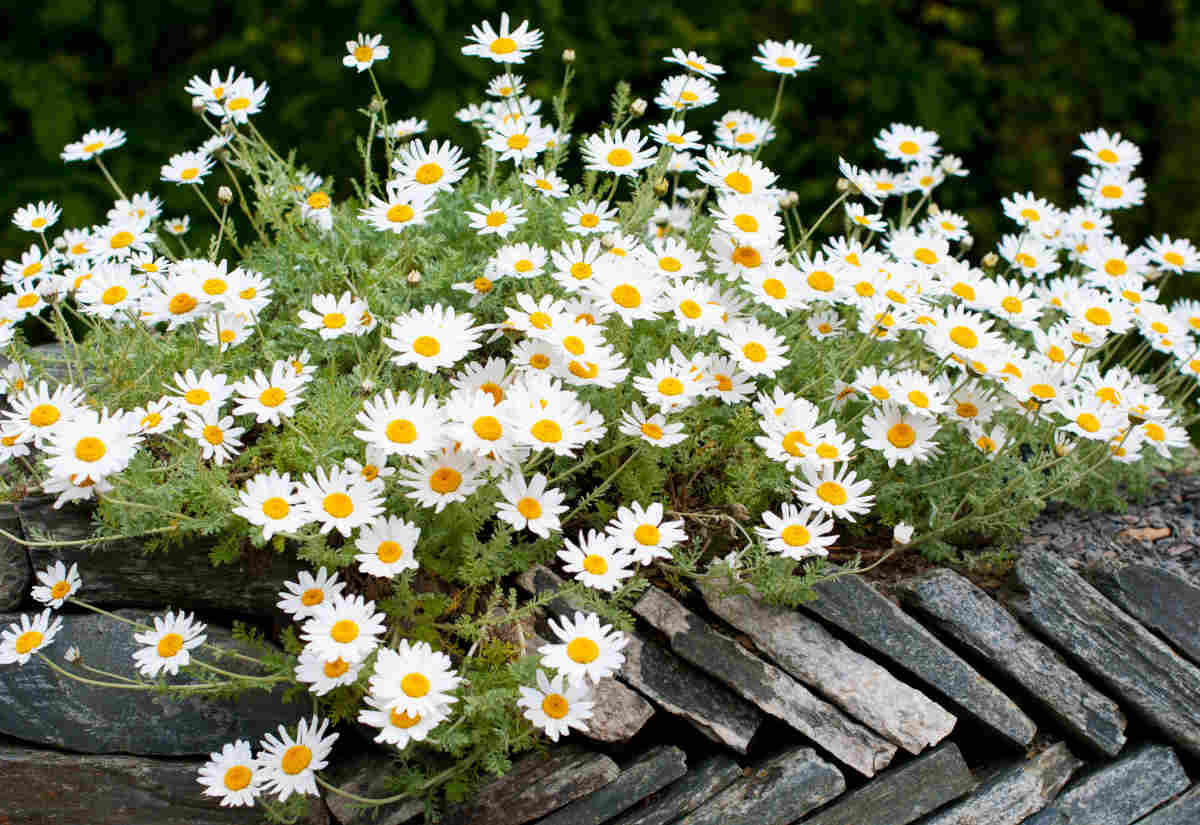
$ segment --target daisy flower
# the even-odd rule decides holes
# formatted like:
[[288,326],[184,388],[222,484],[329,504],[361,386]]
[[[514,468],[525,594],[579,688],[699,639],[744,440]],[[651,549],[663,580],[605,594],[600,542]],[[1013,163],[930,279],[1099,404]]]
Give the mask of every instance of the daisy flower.
[[564,675],[559,673],[552,679],[548,679],[545,672],[539,668],[537,672],[537,688],[519,686],[520,697],[517,703],[519,708],[525,708],[523,716],[545,732],[552,742],[557,742],[560,736],[568,736],[571,729],[587,731],[586,721],[592,717],[594,705],[592,688],[585,683],[568,681],[564,687]]
[[336,528],[341,535],[348,537],[355,528],[370,523],[383,512],[383,482],[379,480],[368,482],[359,475],[346,472],[342,467],[334,465],[327,474],[323,467],[317,467],[315,477],[305,472],[299,485],[298,495],[308,520],[320,522],[320,533],[324,535]]
[[165,385],[168,390],[178,394],[166,396],[183,412],[200,413],[208,409],[219,409],[234,392],[234,387],[227,384],[227,376],[222,373],[214,374],[209,370],[204,370],[198,378],[190,367],[186,372],[173,374],[174,384]]
[[502,161],[511,161],[519,166],[525,161],[533,159],[546,150],[555,133],[553,129],[542,124],[537,116],[508,119],[496,124],[485,140],[484,145],[498,153],[498,159]]
[[503,498],[497,502],[497,517],[517,530],[527,529],[542,538],[549,538],[551,532],[561,531],[560,515],[570,509],[562,503],[566,497],[558,489],[547,489],[547,477],[538,472],[528,483],[520,473],[514,473],[496,485]]
[[384,614],[375,612],[375,603],[358,596],[341,596],[316,606],[311,616],[304,622],[300,636],[305,641],[312,652],[327,661],[340,658],[351,663],[361,662],[379,645],[379,637],[386,629]]
[[442,430],[446,419],[435,396],[426,397],[420,389],[412,399],[407,391],[402,391],[397,397],[389,387],[383,395],[365,401],[363,411],[357,414],[356,419],[365,429],[355,431],[355,435],[369,446],[382,450],[386,455],[423,456],[438,450],[445,440]]
[[495,76],[489,82],[486,92],[489,96],[500,98],[508,98],[522,95],[525,90],[525,82],[521,75],[513,74],[510,69],[506,69],[505,73]]
[[432,141],[427,148],[421,139],[417,139],[398,149],[391,166],[397,173],[392,182],[399,188],[417,188],[430,193],[452,190],[454,184],[465,175],[469,161],[462,156],[462,150],[446,141],[442,142]]
[[353,296],[347,291],[339,297],[329,294],[313,294],[312,301],[313,311],[299,310],[300,328],[318,331],[322,340],[328,340],[349,334],[359,334],[359,328],[355,322],[368,308],[365,302]]
[[838,537],[833,531],[834,521],[825,517],[813,507],[798,508],[791,504],[784,503],[779,517],[770,511],[763,512],[762,517],[765,527],[755,527],[755,531],[767,544],[767,549],[797,561],[814,556],[827,556],[829,546],[836,542]]
[[36,283],[39,276],[44,276],[52,273],[55,265],[55,259],[53,253],[43,254],[42,248],[35,243],[26,252],[22,253],[20,261],[10,260],[5,261],[3,267],[3,283],[15,284],[27,281],[31,283]]
[[606,677],[613,675],[625,663],[625,657],[621,650],[630,642],[623,632],[616,631],[609,625],[602,625],[597,614],[585,614],[576,610],[573,619],[563,618],[559,624],[553,617],[548,620],[549,626],[560,642],[539,647],[539,651],[542,655],[541,665],[555,670],[573,683],[581,683],[590,678],[593,684]]
[[380,733],[374,738],[374,742],[390,744],[402,749],[413,741],[423,741],[431,731],[447,717],[447,708],[441,708],[436,712],[425,714],[416,713],[412,715],[395,707],[396,703],[382,700],[368,694],[364,699],[364,707],[360,711],[356,721],[380,729]]
[[769,39],[757,46],[758,54],[752,58],[765,70],[793,77],[797,72],[806,71],[812,68],[818,63],[820,58],[811,54],[811,45],[799,43],[789,40],[784,43]]
[[634,388],[641,393],[648,403],[657,406],[665,412],[685,408],[691,405],[704,390],[704,386],[691,380],[688,366],[670,358],[661,358],[647,365],[648,376],[639,376],[634,379]]
[[539,377],[530,379],[529,385],[514,388],[512,400],[502,407],[506,427],[511,427],[516,443],[536,451],[548,449],[561,456],[572,457],[580,447],[602,435],[603,427],[599,433],[589,431],[587,420],[595,415],[591,408],[579,401],[572,391],[564,390],[556,378],[543,383]]
[[793,477],[794,491],[802,503],[816,508],[828,515],[855,522],[854,515],[868,513],[876,497],[866,494],[872,483],[866,479],[859,481],[855,472],[846,465],[837,470],[829,464],[818,469],[803,464],[804,480]]
[[438,453],[415,462],[408,468],[397,473],[397,481],[400,486],[408,489],[407,497],[416,500],[420,506],[433,509],[439,513],[450,503],[464,501],[480,487],[486,480],[482,473],[482,467],[474,454],[463,452],[450,452],[444,449]]
[[589,587],[610,593],[620,586],[621,581],[636,575],[632,567],[635,562],[633,554],[621,549],[611,537],[595,530],[590,530],[585,534],[581,530],[577,544],[568,539],[564,539],[564,549],[557,551],[557,556],[563,560],[565,572],[574,574],[574,579]]
[[374,62],[387,59],[390,54],[390,47],[381,44],[382,34],[366,35],[359,33],[356,41],[346,41],[347,55],[343,57],[343,65],[348,68],[356,68],[359,73],[371,67]]
[[176,676],[180,668],[190,663],[190,650],[204,643],[206,638],[204,634],[205,625],[195,620],[193,615],[181,612],[177,615],[169,610],[165,616],[154,616],[154,630],[134,634],[134,640],[145,647],[134,652],[133,658],[140,673],[149,678],[156,678],[160,672]]
[[568,193],[568,185],[553,169],[549,170],[540,165],[536,168],[522,173],[521,178],[522,182],[534,189],[544,196],[556,199],[566,197]]
[[461,48],[461,54],[489,59],[497,63],[516,64],[522,63],[529,54],[540,47],[542,43],[542,31],[535,29],[530,29],[528,20],[522,22],[518,27],[510,30],[508,13],[501,13],[499,31],[494,29],[489,21],[483,21],[481,25],[472,25],[472,33],[467,39],[472,42]]
[[161,167],[160,176],[161,181],[183,184],[197,184],[202,182],[204,178],[211,170],[214,164],[208,155],[198,152],[186,152],[171,156],[169,162]]
[[424,717],[445,718],[447,706],[459,700],[452,693],[463,680],[455,671],[449,656],[442,652],[435,652],[427,642],[420,641],[412,643],[402,638],[396,650],[386,647],[381,648],[376,659],[374,672],[369,681],[369,693],[383,704],[412,717]]
[[146,224],[135,219],[120,219],[94,229],[92,239],[95,254],[98,260],[124,260],[133,254],[151,252],[150,244],[157,237],[146,229]]
[[233,410],[234,415],[249,414],[255,415],[257,423],[267,423],[280,426],[284,417],[291,417],[301,400],[306,381],[297,378],[289,366],[282,362],[275,362],[269,378],[260,370],[256,370],[253,378],[244,378],[233,386],[237,404]]
[[165,221],[163,225],[168,233],[175,236],[180,236],[186,233],[190,227],[190,217],[185,215],[181,217],[170,218]]
[[676,75],[666,78],[661,84],[659,93],[654,100],[655,105],[663,109],[679,112],[711,105],[717,101],[718,97],[715,86],[706,79],[689,75]]
[[754,393],[755,389],[752,376],[739,369],[735,360],[722,356],[715,356],[709,361],[708,375],[711,380],[707,392],[717,397],[722,403],[736,404],[748,399]]
[[331,749],[339,734],[335,733],[326,734],[329,722],[314,715],[311,721],[300,719],[296,736],[291,738],[283,724],[278,727],[278,736],[268,733],[259,744],[259,753],[256,760],[260,774],[261,790],[275,792],[281,802],[285,800],[294,793],[301,795],[318,795],[315,772],[326,768]]
[[387,188],[387,200],[383,199],[373,194],[369,195],[370,205],[359,210],[359,219],[372,225],[375,229],[399,234],[409,227],[425,225],[429,216],[437,213],[438,209],[431,209],[432,193],[425,190],[411,187],[405,188],[390,184]]
[[29,387],[18,393],[10,394],[8,401],[11,409],[3,414],[8,422],[15,426],[20,426],[32,432],[37,446],[44,446],[57,425],[73,418],[84,409],[84,391],[67,384],[59,384],[51,394],[46,381],[42,380],[36,387]]
[[751,376],[773,376],[789,362],[786,356],[788,349],[786,342],[776,331],[756,320],[751,319],[737,322],[728,326],[718,340],[721,347],[734,359],[739,369]]
[[20,616],[19,623],[14,622],[0,633],[0,665],[16,663],[20,665],[26,664],[34,653],[49,645],[62,627],[62,617],[53,617],[51,608],[47,608],[32,618],[25,613]]
[[254,325],[244,314],[231,312],[218,312],[206,317],[204,323],[199,332],[199,337],[204,343],[218,348],[219,352],[223,352],[248,340],[253,333]]
[[[210,76],[207,82],[199,75],[193,76],[186,85],[185,91],[206,104],[210,102],[222,100],[235,81],[235,69],[230,67],[224,79],[216,69],[210,70]],[[239,78],[245,75],[239,74]]]
[[79,141],[68,144],[60,154],[61,158],[67,162],[81,160],[85,161],[105,151],[123,145],[126,140],[126,135],[122,130],[105,128],[86,132]]
[[62,422],[50,435],[45,447],[45,464],[52,475],[81,481],[86,479],[96,482],[125,468],[140,445],[142,435],[131,432],[127,416],[121,410],[110,414],[106,408],[102,410],[85,409],[68,421]]
[[276,604],[280,609],[298,621],[311,617],[319,606],[340,597],[345,584],[339,580],[336,572],[330,575],[323,565],[315,577],[307,571],[300,571],[296,582],[288,581],[284,583],[284,590],[280,592],[280,601]]
[[355,545],[359,552],[355,559],[359,564],[360,571],[368,575],[390,578],[407,569],[417,569],[418,565],[414,552],[422,530],[414,524],[394,516],[388,516],[366,526],[361,530]]
[[696,131],[689,131],[682,120],[671,119],[665,124],[654,124],[649,127],[650,136],[657,144],[669,146],[676,152],[691,150],[698,150],[703,147],[701,134]]
[[620,547],[633,553],[635,561],[640,564],[649,564],[656,558],[671,558],[670,549],[687,540],[682,520],[664,521],[664,509],[661,503],[655,502],[644,508],[640,503],[634,502],[631,507],[620,507],[616,515],[605,527],[607,533]]
[[666,289],[666,279],[656,272],[648,271],[634,262],[617,259],[608,259],[585,284],[586,290],[604,310],[618,316],[625,325],[630,326],[636,320],[651,320],[657,318]]
[[887,231],[887,223],[883,220],[882,213],[867,214],[864,206],[860,203],[848,203],[844,205],[845,213],[850,222],[856,226],[864,228],[871,233]]
[[1145,241],[1146,249],[1153,261],[1161,268],[1175,273],[1200,271],[1200,253],[1190,241],[1182,238],[1173,240],[1167,235],[1163,235],[1161,239],[1149,238]]
[[590,200],[577,203],[562,211],[561,216],[569,231],[579,235],[602,234],[615,230],[618,226],[615,218],[618,213],[616,208],[608,208],[608,203],[597,200]]
[[1076,150],[1073,154],[1083,158],[1092,166],[1113,169],[1131,170],[1141,162],[1142,156],[1139,148],[1130,141],[1122,139],[1119,132],[1110,134],[1102,128],[1081,134],[1080,138],[1085,148]]
[[37,572],[37,579],[41,584],[32,588],[31,595],[34,599],[55,609],[60,608],[66,599],[75,594],[81,586],[81,581],[78,573],[77,564],[73,563],[68,571],[63,561],[57,560],[45,570]]
[[32,203],[18,209],[13,215],[12,222],[19,228],[25,231],[42,233],[57,222],[61,214],[61,209],[56,204],[39,201],[36,205]]
[[408,139],[414,135],[423,133],[428,130],[428,123],[425,119],[414,118],[400,119],[388,124],[380,130],[379,139],[385,139],[390,138],[394,140]]
[[737,154],[731,155],[726,152],[710,148],[703,160],[699,161],[701,168],[699,181],[714,187],[719,197],[726,194],[747,195],[762,195],[776,183],[778,176],[761,163],[746,155]]
[[683,423],[669,423],[662,413],[644,414],[637,402],[633,402],[631,410],[623,411],[619,431],[623,434],[637,437],[652,445],[663,448],[672,446],[687,439]]
[[211,407],[199,412],[186,411],[184,417],[184,434],[195,440],[201,446],[203,459],[212,461],[219,466],[236,456],[244,445],[239,436],[246,432],[246,428],[234,427],[234,418],[230,415],[222,417],[218,408]]
[[989,433],[980,423],[972,423],[967,426],[966,434],[969,440],[975,448],[992,460],[1003,450],[1008,441],[1006,428],[1001,424],[995,424]]
[[204,786],[204,795],[220,798],[220,806],[253,806],[260,791],[261,775],[258,764],[252,755],[250,743],[245,740],[237,740],[232,743],[225,743],[220,752],[212,752],[208,760],[199,770],[198,782]]
[[727,126],[723,123],[718,126],[716,133],[717,141],[725,148],[737,151],[748,152],[753,152],[774,139],[776,135],[774,126],[767,120],[743,113],[732,127]]
[[1082,176],[1079,181],[1078,192],[1090,205],[1103,210],[1121,209],[1141,205],[1145,196],[1145,183],[1143,179],[1131,177],[1128,170],[1116,169],[1098,169],[1093,172]]
[[250,116],[260,112],[269,90],[268,84],[263,83],[256,86],[252,78],[241,76],[235,80],[228,89],[223,100],[209,103],[207,109],[210,114],[222,117],[223,121],[241,124],[247,123]]
[[595,273],[598,263],[602,258],[604,250],[598,241],[593,240],[585,248],[578,239],[561,244],[559,248],[550,253],[551,262],[554,269],[551,273],[552,278],[567,290],[575,291],[579,289],[581,284],[591,278]]
[[673,63],[680,65],[710,79],[715,79],[716,76],[724,73],[723,67],[710,61],[705,57],[694,51],[685,52],[680,48],[673,48],[671,56],[663,58],[664,62]]
[[280,474],[273,469],[266,473],[259,473],[249,479],[239,493],[240,505],[232,509],[233,514],[240,516],[256,527],[261,527],[263,539],[268,540],[277,532],[294,533],[309,520],[301,505],[301,500],[288,473]]
[[488,275],[494,278],[509,277],[520,279],[533,279],[542,274],[547,260],[546,250],[537,244],[520,243],[501,247],[489,260],[485,269]]
[[478,338],[487,328],[474,326],[474,317],[468,313],[457,313],[451,308],[438,304],[411,310],[405,315],[399,316],[391,323],[391,338],[385,338],[383,342],[397,354],[390,359],[398,366],[414,365],[427,372],[434,373],[440,368],[451,367],[473,350],[480,346]]
[[917,127],[893,122],[889,128],[882,130],[875,140],[875,144],[889,159],[907,163],[916,163],[929,162],[937,158],[941,151],[937,144],[939,137],[937,133]]
[[907,465],[915,462],[922,463],[939,454],[941,449],[933,439],[939,429],[936,419],[907,412],[899,405],[887,401],[881,408],[870,412],[861,424],[864,438],[861,445],[882,453],[889,467],[894,467],[899,460]]
[[470,228],[474,229],[481,235],[494,234],[500,237],[505,237],[515,231],[517,227],[527,221],[525,209],[508,198],[502,200],[493,199],[490,205],[479,203],[474,204],[477,211],[466,213],[470,220]]

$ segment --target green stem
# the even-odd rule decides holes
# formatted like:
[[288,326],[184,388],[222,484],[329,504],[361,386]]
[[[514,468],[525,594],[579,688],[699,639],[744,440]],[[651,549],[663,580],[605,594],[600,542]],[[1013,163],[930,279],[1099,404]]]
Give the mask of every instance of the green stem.
[[763,137],[763,141],[754,152],[753,159],[756,160],[764,147],[766,142],[766,136],[770,133],[771,129],[775,125],[781,106],[783,91],[787,75],[781,73],[772,111],[769,120],[769,127]]
[[797,246],[801,246],[805,244],[816,230],[823,222],[850,194],[849,189],[845,192],[841,193],[808,229],[802,237]]
[[99,154],[93,155],[93,157],[104,176],[122,201],[127,199],[123,192],[105,166]]

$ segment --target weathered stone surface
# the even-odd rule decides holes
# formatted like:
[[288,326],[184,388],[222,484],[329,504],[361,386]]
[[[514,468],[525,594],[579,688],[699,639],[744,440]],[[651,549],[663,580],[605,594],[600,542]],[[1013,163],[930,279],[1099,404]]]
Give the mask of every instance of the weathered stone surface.
[[[213,567],[208,556],[208,545],[199,540],[180,547],[145,555],[137,541],[129,540],[88,546],[59,548],[31,547],[29,557],[35,569],[42,569],[56,560],[78,564],[84,588],[79,596],[92,604],[115,606],[171,606],[186,610],[215,609],[259,615],[272,614],[284,581],[295,578],[304,565],[288,557],[268,550],[255,551],[251,561],[245,557],[235,564]],[[25,535],[72,541],[92,536],[91,507],[67,504],[57,511],[52,508],[54,497],[38,496],[22,500],[17,507]]]
[[673,746],[660,746],[653,748],[624,769],[613,782],[572,802],[539,821],[539,825],[598,825],[623,812],[644,798],[683,776],[686,771],[686,757],[682,750]]
[[742,775],[740,767],[730,757],[718,753],[708,758],[671,785],[654,799],[608,824],[611,825],[665,825],[690,812],[730,784]]
[[824,748],[844,763],[868,777],[883,769],[895,755],[896,746],[849,718],[834,706],[817,697],[781,670],[753,655],[735,641],[715,631],[702,619],[658,588],[650,587],[632,610],[668,636],[672,649],[682,657],[724,682],[763,711],[783,720]]
[[1023,825],[1129,825],[1163,802],[1187,788],[1188,779],[1173,750],[1166,746],[1146,745],[1089,775],[1077,779],[1053,802],[1026,821]]
[[1195,755],[1200,755],[1200,671],[1104,597],[1063,562],[1047,553],[1038,552],[1022,555],[1016,566],[1017,579],[1028,592],[1027,620],[1071,660],[1088,670],[1094,678],[1171,740]]
[[846,575],[817,585],[818,598],[802,607],[839,628],[886,657],[941,693],[960,710],[983,723],[1012,744],[1023,747],[1032,741],[1037,726],[1011,700],[914,620],[858,576]]
[[921,693],[896,679],[884,668],[848,647],[816,621],[796,611],[763,604],[753,592],[749,595],[733,595],[718,583],[706,583],[702,580],[698,584],[707,604],[719,616],[749,636],[760,650],[791,675],[887,739],[914,754],[939,741],[950,733],[957,721],[954,716]]
[[1194,785],[1190,790],[1170,803],[1156,810],[1148,816],[1137,821],[1136,825],[1194,825],[1200,821],[1200,785]]
[[1058,743],[1027,760],[1021,761],[984,779],[971,795],[920,821],[919,825],[1016,825],[1043,808],[1059,791],[1082,762],[1071,754],[1065,743]]
[[[179,698],[154,691],[133,691],[88,685],[53,672],[40,658],[34,656],[26,665],[0,667],[0,732],[27,741],[85,753],[127,753],[139,755],[183,756],[218,752],[223,744],[241,737],[253,741],[282,724],[292,724],[310,709],[303,702],[284,703],[282,686],[271,693],[251,690],[231,700],[197,696]],[[63,628],[45,653],[60,666],[69,668],[62,657],[69,646],[76,645],[88,666],[132,677],[137,673],[131,655],[141,646],[132,639],[136,630],[105,615],[63,615]],[[210,625],[207,631],[208,641],[223,646],[231,643],[230,631]],[[120,616],[152,625],[151,614],[141,611],[119,611]],[[0,614],[0,627],[19,620],[16,614]],[[196,655],[216,664],[213,653],[202,649]],[[221,659],[226,669],[245,672],[240,665]],[[182,683],[183,677],[166,677],[173,683]],[[85,671],[82,675],[103,679]]]
[[[385,786],[392,760],[388,755],[364,751],[352,759],[337,762],[327,776],[330,781],[344,791],[368,798],[378,798],[390,796],[393,792]],[[424,801],[415,798],[404,800],[388,805],[376,807],[357,806],[350,800],[333,792],[322,789],[324,800],[338,825],[402,825],[425,810]]]
[[[593,690],[594,709],[592,717],[587,720],[587,731],[580,734],[596,741],[613,743],[629,741],[654,714],[653,706],[633,690],[618,680],[609,678],[600,680]],[[537,652],[547,642],[535,633],[525,633],[525,655]]]
[[845,780],[837,768],[819,758],[811,748],[801,748],[782,753],[761,763],[694,811],[677,821],[676,825],[785,825],[831,800],[845,789]]
[[804,825],[905,825],[969,791],[974,784],[974,778],[955,744],[949,743],[902,766],[887,771],[871,782],[839,799],[827,808],[804,821]]
[[[655,643],[633,633],[628,635],[630,641],[624,650],[625,662],[616,676],[671,714],[683,717],[707,737],[744,755],[762,719],[758,710],[735,693]],[[563,580],[547,568],[539,566],[518,576],[518,584],[527,591],[534,594],[557,591],[564,584]],[[557,616],[572,615],[576,607],[560,597],[551,601],[546,607]]]
[[1117,705],[1086,682],[1070,668],[1060,655],[1025,631],[1008,611],[982,590],[950,569],[938,569],[900,584],[899,590],[902,601],[933,621],[939,629],[994,666],[1025,688],[1031,697],[1045,707],[1069,732],[1100,752],[1113,757],[1124,746],[1126,720]]
[[262,813],[251,808],[220,807],[217,798],[205,796],[197,777],[204,760],[170,761],[128,756],[90,756],[60,753],[55,751],[11,746],[0,743],[0,773],[4,787],[0,810],[0,823],[52,825],[256,825],[262,821]]
[[557,748],[544,755],[532,754],[518,760],[510,773],[484,786],[472,800],[449,811],[441,821],[441,825],[521,825],[558,809],[575,799],[590,793],[615,780],[620,772],[616,763],[606,756],[569,745]]
[[[4,536],[0,536],[0,611],[10,611],[18,609],[22,603],[33,581],[33,575],[27,551],[22,545]],[[7,503],[0,503],[0,529],[19,537],[22,536],[20,522],[14,505]]]
[[1112,601],[1150,628],[1157,632],[1181,653],[1195,663],[1200,665],[1200,588],[1183,578],[1157,567],[1141,564],[1131,564],[1118,569],[1100,568],[1089,571],[1088,577],[1093,585]]

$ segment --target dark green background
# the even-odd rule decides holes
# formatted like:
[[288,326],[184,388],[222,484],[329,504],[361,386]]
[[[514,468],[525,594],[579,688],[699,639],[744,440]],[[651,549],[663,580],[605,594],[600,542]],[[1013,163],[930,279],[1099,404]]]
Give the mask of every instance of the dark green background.
[[1152,232],[1200,238],[1200,170],[1195,159],[1200,81],[1199,25],[1189,1],[1154,3],[1045,0],[944,3],[906,0],[685,3],[527,1],[500,7],[481,2],[380,2],[145,0],[124,3],[81,0],[47,0],[21,7],[9,0],[9,28],[0,49],[0,171],[4,172],[2,257],[11,257],[31,239],[7,223],[12,211],[27,202],[50,198],[64,206],[67,226],[100,222],[112,196],[95,169],[59,161],[59,150],[91,127],[114,126],[129,132],[129,144],[104,156],[128,192],[152,189],[166,198],[168,215],[186,211],[205,224],[192,194],[158,182],[158,168],[173,153],[195,147],[206,135],[183,89],[189,76],[232,65],[271,85],[266,110],[255,121],[277,146],[297,148],[299,159],[330,179],[361,174],[353,136],[366,130],[357,109],[369,100],[369,80],[341,65],[345,41],[360,31],[382,33],[393,57],[377,67],[392,113],[428,117],[432,135],[476,147],[472,132],[452,119],[455,108],[478,99],[495,65],[459,54],[470,25],[509,8],[516,22],[526,17],[545,32],[545,45],[523,69],[534,95],[549,97],[560,81],[562,48],[576,49],[579,71],[573,103],[578,115],[577,136],[601,122],[613,82],[625,77],[648,100],[671,68],[660,60],[674,46],[697,49],[726,67],[719,104],[692,117],[706,126],[728,108],[769,114],[776,80],[751,62],[756,44],[769,37],[812,43],[820,66],[789,84],[779,138],[762,156],[814,215],[828,201],[838,154],[864,165],[882,165],[870,138],[894,120],[939,131],[946,150],[963,156],[973,175],[952,183],[937,199],[971,218],[981,253],[1011,228],[1000,220],[998,198],[1026,189],[1070,206],[1083,162],[1070,156],[1079,132],[1099,126],[1120,131],[1143,147],[1148,205],[1119,215],[1116,230],[1133,244]]

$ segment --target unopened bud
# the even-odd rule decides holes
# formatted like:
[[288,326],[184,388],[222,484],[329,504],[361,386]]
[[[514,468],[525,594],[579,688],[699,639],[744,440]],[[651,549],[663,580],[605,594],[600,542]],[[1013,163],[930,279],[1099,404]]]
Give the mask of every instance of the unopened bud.
[[845,192],[850,188],[852,184],[848,179],[844,178],[839,178],[836,183],[836,187],[839,192]]
[[369,393],[376,387],[376,383],[373,379],[367,378],[362,381],[361,386],[364,393]]
[[932,202],[928,204],[928,213],[931,215],[936,216],[940,215],[942,211],[940,207],[936,203]]
[[230,204],[233,200],[233,191],[227,186],[221,186],[218,190],[217,197],[219,202],[224,205]]
[[972,235],[967,235],[961,239],[959,243],[960,247],[964,251],[969,250],[973,247],[974,239]]
[[636,98],[630,105],[630,113],[636,117],[644,115],[647,109],[647,102],[641,98]]
[[565,49],[562,54],[562,61],[567,64],[575,63],[576,58],[576,52],[572,49]]
[[80,652],[77,646],[69,646],[64,655],[65,660],[70,663],[78,662],[81,658]]
[[65,238],[61,236],[54,239],[53,245],[57,249],[67,249],[67,242]]
[[422,276],[419,270],[414,269],[407,274],[407,282],[412,285],[416,285],[421,282]]
[[206,110],[206,102],[201,98],[197,97],[192,99],[192,108],[195,113],[200,114]]
[[780,208],[785,209],[793,208],[798,204],[799,200],[798,194],[792,191],[787,191],[780,196],[778,201]]
[[382,111],[384,104],[382,99],[377,96],[373,96],[369,104],[369,111],[373,113],[378,113]]
[[983,256],[981,263],[984,267],[993,268],[999,263],[999,256],[994,252],[990,252]]
[[664,178],[659,178],[654,185],[654,191],[659,197],[663,196],[668,192],[669,186],[668,181]]
[[601,245],[605,250],[610,250],[617,245],[617,236],[613,233],[607,233],[600,239]]

